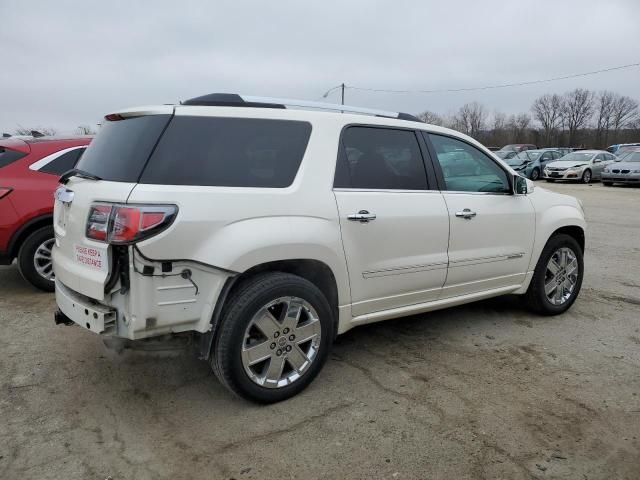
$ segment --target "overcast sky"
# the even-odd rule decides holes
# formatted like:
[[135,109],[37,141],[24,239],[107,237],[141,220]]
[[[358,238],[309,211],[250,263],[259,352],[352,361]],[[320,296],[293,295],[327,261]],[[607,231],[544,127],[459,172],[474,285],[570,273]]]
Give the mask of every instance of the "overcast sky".
[[[417,90],[468,87],[533,80],[640,62],[640,0],[501,0],[445,0],[360,0],[152,1],[28,1],[0,0],[0,59],[0,131],[13,131],[17,125],[54,127],[68,133],[81,124],[97,124],[104,114],[122,107],[159,103],[170,103],[211,92],[228,92],[318,100],[327,89],[339,83],[363,87]],[[347,104],[416,113],[428,109],[442,113],[452,112],[465,102],[477,100],[489,109],[512,113],[529,110],[532,100],[547,91],[560,93],[577,87],[611,90],[640,99],[640,67],[540,85],[478,92],[427,94],[390,94],[346,90]],[[328,98],[339,102],[338,91]]]

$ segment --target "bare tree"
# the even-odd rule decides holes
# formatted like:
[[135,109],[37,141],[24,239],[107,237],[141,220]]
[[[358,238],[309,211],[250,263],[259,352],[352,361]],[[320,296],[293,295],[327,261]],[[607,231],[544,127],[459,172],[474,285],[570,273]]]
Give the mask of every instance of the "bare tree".
[[611,127],[613,130],[614,138],[617,138],[619,131],[630,126],[639,120],[639,113],[638,111],[639,107],[637,101],[627,96],[616,95],[612,104],[612,110],[611,117],[612,115]]
[[596,143],[602,147],[606,147],[608,136],[613,120],[613,107],[617,94],[609,91],[601,91],[597,98],[595,110],[596,118]]
[[88,125],[79,125],[76,130],[79,135],[94,135],[97,133]]
[[551,145],[553,136],[556,130],[562,126],[562,98],[556,94],[545,94],[534,101],[531,109],[535,118],[542,126],[544,133],[544,141],[546,146]]
[[522,114],[508,116],[507,126],[511,133],[511,137],[510,140],[515,143],[525,143],[529,141],[530,134],[529,129],[531,122],[531,117],[525,113],[520,113]]
[[441,126],[444,124],[444,119],[440,114],[427,110],[417,115],[418,118],[426,123]]
[[576,144],[578,139],[577,136],[579,130],[586,127],[593,114],[594,108],[594,93],[585,89],[576,89],[565,94],[563,100],[563,106],[562,110],[564,122],[568,129],[569,137],[569,145],[572,146]]
[[475,138],[477,138],[484,127],[487,115],[485,108],[477,102],[474,102],[465,104],[461,107],[456,116],[456,122],[460,128],[461,131]]
[[32,132],[38,132],[42,134],[47,136],[51,136],[56,135],[57,131],[55,128],[38,126],[36,127],[24,127],[19,124],[15,131],[14,135],[24,135],[28,136],[32,135]]

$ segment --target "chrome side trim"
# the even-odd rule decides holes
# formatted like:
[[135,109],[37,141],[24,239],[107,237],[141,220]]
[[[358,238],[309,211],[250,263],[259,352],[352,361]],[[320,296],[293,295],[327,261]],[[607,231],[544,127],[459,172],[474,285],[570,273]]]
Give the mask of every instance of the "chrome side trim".
[[52,161],[65,154],[71,151],[79,149],[86,149],[87,147],[85,144],[80,146],[76,146],[60,150],[44,157],[41,159],[31,164],[29,167],[30,170],[37,171],[44,167]]
[[510,293],[520,289],[520,284],[491,289],[475,293],[457,296],[416,304],[360,315],[353,318],[348,328],[356,326],[388,319],[406,316],[431,311],[472,302],[483,299]]
[[519,253],[506,254],[491,256],[470,258],[452,261],[450,261],[449,267],[451,268],[467,266],[508,260],[520,258],[524,257],[525,253],[523,252],[517,252]]
[[398,267],[376,270],[362,272],[362,276],[366,279],[384,276],[397,275],[442,269],[446,269],[448,264],[447,262],[439,262],[430,264],[401,267]]
[[421,193],[442,194],[441,190],[414,190],[392,189],[383,189],[361,188],[347,188],[339,187],[337,188],[333,188],[333,192],[364,192],[387,193]]

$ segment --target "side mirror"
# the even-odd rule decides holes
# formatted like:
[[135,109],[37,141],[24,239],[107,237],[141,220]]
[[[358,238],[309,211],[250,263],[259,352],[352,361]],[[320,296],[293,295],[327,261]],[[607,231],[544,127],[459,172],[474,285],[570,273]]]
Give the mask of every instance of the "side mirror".
[[519,175],[514,175],[513,181],[514,191],[514,195],[526,195],[533,191],[533,183],[530,187],[527,179]]

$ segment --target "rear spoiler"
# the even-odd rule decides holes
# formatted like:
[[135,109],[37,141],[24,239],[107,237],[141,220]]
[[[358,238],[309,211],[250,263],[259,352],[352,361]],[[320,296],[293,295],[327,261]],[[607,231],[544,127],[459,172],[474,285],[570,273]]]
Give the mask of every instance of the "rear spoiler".
[[13,137],[6,138],[0,139],[0,148],[4,148],[20,152],[28,155],[31,151],[30,145],[23,140]]
[[159,105],[155,106],[148,106],[134,107],[121,110],[105,115],[105,120],[110,121],[115,121],[122,120],[129,118],[151,115],[173,114],[175,109],[175,105]]

